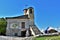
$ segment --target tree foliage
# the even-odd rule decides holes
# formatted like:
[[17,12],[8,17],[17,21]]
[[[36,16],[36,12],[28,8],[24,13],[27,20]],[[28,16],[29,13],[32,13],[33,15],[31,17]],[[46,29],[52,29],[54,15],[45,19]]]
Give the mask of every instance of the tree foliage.
[[6,29],[7,22],[6,22],[5,18],[0,18],[0,35],[5,35]]

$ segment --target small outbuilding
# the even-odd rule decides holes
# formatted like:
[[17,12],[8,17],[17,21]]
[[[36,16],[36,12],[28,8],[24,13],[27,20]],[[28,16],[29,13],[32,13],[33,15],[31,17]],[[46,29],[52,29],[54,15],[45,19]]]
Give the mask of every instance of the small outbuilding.
[[48,27],[45,31],[45,33],[56,33],[59,32],[52,27]]

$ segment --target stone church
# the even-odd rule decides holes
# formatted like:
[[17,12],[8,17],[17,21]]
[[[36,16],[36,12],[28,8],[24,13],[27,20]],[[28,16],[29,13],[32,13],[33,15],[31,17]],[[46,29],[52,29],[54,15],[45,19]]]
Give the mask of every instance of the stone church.
[[20,37],[28,35],[29,36],[33,35],[34,36],[42,33],[40,31],[35,24],[34,19],[34,8],[32,7],[30,7],[23,10],[24,11],[24,15],[13,17],[6,17],[7,22],[6,35],[11,36],[22,36]]

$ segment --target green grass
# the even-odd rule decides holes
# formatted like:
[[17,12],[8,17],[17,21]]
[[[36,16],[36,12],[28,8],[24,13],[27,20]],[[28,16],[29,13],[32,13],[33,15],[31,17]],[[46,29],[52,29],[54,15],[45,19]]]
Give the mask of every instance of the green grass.
[[43,37],[38,37],[34,39],[36,40],[60,40],[60,36],[52,36],[46,37],[47,36]]

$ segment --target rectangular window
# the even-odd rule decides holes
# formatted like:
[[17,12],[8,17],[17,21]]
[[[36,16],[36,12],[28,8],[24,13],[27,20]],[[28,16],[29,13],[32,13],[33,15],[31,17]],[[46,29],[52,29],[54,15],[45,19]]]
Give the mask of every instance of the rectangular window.
[[24,27],[25,29],[25,22],[22,22],[21,24],[23,29]]

